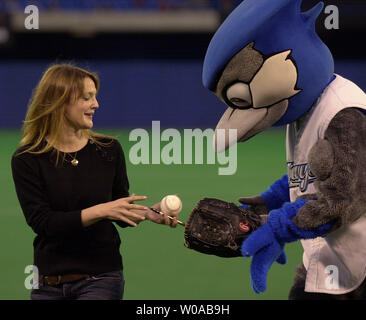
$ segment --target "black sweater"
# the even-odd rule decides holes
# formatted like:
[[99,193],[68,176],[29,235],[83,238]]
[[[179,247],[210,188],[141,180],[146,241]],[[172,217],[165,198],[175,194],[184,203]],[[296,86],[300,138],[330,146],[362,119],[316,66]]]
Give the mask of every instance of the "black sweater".
[[[71,158],[66,156],[66,162],[62,162],[62,152],[60,162],[56,167],[56,155],[51,152],[38,155],[27,153],[16,155],[19,150],[15,152],[12,158],[12,172],[18,198],[27,222],[36,234],[34,241],[34,264],[42,275],[59,275],[73,273],[84,273],[93,275],[105,272],[122,269],[122,258],[119,251],[121,241],[118,233],[112,221],[105,219],[85,228],[81,224],[81,210],[102,203],[129,196],[129,186],[124,155],[120,143],[115,139],[109,147],[102,147],[89,140],[86,146],[77,152],[78,166],[73,166],[70,162]],[[125,227],[126,223],[118,223],[121,227]]]

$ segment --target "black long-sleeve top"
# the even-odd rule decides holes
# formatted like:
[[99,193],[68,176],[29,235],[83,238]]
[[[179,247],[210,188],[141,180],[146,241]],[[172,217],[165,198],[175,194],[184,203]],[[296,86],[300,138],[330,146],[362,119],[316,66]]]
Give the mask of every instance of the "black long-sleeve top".
[[[66,155],[66,161],[62,162],[62,155],[56,167],[56,154],[51,152],[40,154],[25,153],[18,155],[20,149],[15,152],[12,158],[12,172],[18,198],[25,217],[28,224],[36,234],[34,241],[34,264],[42,275],[59,275],[73,273],[94,274],[123,269],[122,258],[119,250],[121,241],[116,228],[111,220],[104,219],[88,227],[83,227],[81,220],[81,211],[92,206],[125,197],[129,195],[129,187],[124,154],[120,144],[116,139],[107,147],[102,147],[89,140],[86,146],[77,152],[76,157],[79,162],[78,166],[73,166],[70,161],[71,157]],[[123,227],[128,226],[124,223],[117,223]]]

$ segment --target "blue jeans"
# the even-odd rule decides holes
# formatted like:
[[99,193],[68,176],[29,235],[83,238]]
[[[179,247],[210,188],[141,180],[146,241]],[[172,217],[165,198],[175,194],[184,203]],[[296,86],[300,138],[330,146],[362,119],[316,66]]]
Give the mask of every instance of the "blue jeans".
[[31,294],[31,300],[121,300],[123,297],[125,283],[122,271],[113,271],[86,278],[78,281],[51,286],[46,284],[40,284],[38,289],[32,289]]

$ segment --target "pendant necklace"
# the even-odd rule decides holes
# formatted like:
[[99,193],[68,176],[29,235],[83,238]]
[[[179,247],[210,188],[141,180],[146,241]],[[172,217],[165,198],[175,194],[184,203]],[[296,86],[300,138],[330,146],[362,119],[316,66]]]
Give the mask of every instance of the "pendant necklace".
[[78,166],[79,162],[76,158],[77,153],[76,151],[74,157],[71,156],[70,153],[65,153],[73,159],[71,160],[70,161],[73,166]]

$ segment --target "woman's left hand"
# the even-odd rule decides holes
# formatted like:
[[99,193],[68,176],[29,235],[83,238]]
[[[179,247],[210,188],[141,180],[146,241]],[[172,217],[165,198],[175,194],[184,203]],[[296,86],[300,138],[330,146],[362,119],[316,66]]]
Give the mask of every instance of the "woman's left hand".
[[178,214],[170,214],[170,216],[174,219],[170,219],[167,214],[162,212],[161,209],[160,202],[151,207],[163,213],[159,214],[153,211],[149,209],[146,212],[146,213],[145,217],[151,221],[158,224],[163,224],[168,225],[173,228],[177,227],[178,221]]

